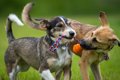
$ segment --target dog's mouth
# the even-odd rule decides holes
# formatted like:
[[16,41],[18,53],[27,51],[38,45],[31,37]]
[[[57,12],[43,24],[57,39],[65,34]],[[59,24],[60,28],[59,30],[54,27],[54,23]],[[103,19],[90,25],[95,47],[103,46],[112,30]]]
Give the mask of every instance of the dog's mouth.
[[98,50],[98,48],[97,47],[93,47],[86,45],[88,46],[84,45],[81,45],[84,49],[89,50]]
[[70,40],[74,38],[70,36],[71,37],[64,36],[65,39],[69,39]]
[[85,49],[88,50],[97,50],[99,48],[95,47],[91,47],[93,46],[87,44],[87,42],[83,40],[79,40],[80,45]]
[[112,46],[110,45],[105,48],[101,47],[95,47],[90,44],[86,43],[88,42],[84,40],[79,40],[80,45],[85,49],[88,50],[92,50],[105,51],[109,51],[115,46]]
[[63,38],[70,40],[74,38],[74,36],[68,36],[64,35],[60,35],[58,36],[63,36]]

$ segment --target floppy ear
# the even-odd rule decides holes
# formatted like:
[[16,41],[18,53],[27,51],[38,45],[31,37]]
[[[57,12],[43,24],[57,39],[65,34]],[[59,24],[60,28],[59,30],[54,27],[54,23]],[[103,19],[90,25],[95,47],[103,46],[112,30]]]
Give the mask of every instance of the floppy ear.
[[45,19],[39,18],[38,18],[34,20],[39,22],[39,25],[41,25],[41,27],[46,28],[48,28],[50,25],[49,21]]
[[101,11],[99,16],[100,18],[101,23],[102,27],[109,27],[109,24],[107,19],[107,15],[105,14],[106,13]]

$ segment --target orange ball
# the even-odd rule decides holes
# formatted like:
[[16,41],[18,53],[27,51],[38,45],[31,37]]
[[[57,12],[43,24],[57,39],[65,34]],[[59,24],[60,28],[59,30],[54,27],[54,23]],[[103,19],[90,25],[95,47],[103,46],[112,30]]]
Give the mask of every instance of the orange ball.
[[80,44],[75,44],[73,47],[73,52],[77,54],[78,53],[82,52],[82,46],[81,48]]

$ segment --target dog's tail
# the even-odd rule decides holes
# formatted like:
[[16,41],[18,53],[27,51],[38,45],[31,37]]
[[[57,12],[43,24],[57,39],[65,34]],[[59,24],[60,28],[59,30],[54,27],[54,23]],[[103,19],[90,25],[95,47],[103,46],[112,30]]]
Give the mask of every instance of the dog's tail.
[[30,13],[34,4],[33,2],[29,2],[31,3],[27,3],[23,9],[22,14],[22,18],[23,22],[29,25],[29,27],[31,27],[35,29],[42,30],[46,30],[46,25],[48,24],[46,24],[48,21],[44,19],[42,19],[36,20],[40,22],[40,24],[38,23],[34,20],[33,21],[30,15]]
[[19,26],[23,26],[24,25],[18,17],[14,14],[9,14],[8,19],[7,17],[6,30],[8,41],[9,43],[15,39],[13,34],[12,31],[12,22],[14,22],[18,24]]

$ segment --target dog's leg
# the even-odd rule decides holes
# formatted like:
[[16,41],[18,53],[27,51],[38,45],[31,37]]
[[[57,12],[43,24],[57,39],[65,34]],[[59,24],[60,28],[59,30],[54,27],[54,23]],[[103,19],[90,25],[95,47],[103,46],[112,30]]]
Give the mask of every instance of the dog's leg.
[[18,66],[14,68],[13,68],[11,73],[9,73],[9,76],[10,80],[16,80],[17,73],[20,71],[20,67]]
[[64,80],[71,80],[71,65],[69,66],[67,66],[63,69],[64,73]]
[[56,72],[55,75],[56,80],[60,80],[61,75],[63,70],[60,70]]
[[93,64],[95,63],[91,64],[91,69],[94,75],[95,79],[96,80],[102,80],[101,73],[100,74],[99,64],[97,63]]
[[[11,64],[11,71],[9,72],[9,76],[10,80],[16,80],[17,73],[20,71],[20,66],[18,65],[17,64],[19,60],[18,58],[14,64]],[[8,65],[8,67],[9,67],[9,66]]]
[[49,69],[42,71],[41,76],[44,78],[42,79],[49,80],[55,80],[55,79]]
[[82,61],[84,60],[82,60],[79,62],[81,73],[83,80],[89,80],[88,70],[87,67],[88,69],[88,64],[87,60]]

